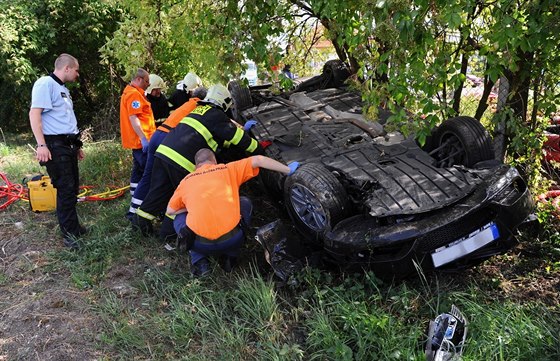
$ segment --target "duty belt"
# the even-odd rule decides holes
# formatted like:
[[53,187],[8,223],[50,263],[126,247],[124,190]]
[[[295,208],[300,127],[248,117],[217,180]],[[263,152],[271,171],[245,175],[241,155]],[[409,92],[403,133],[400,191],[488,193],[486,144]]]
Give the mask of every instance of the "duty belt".
[[236,234],[242,230],[240,226],[238,225],[235,227],[230,231],[219,237],[218,238],[213,240],[197,235],[196,236],[195,240],[198,242],[208,244],[213,244],[221,242],[229,239],[236,235]]
[[58,144],[74,146],[81,147],[83,144],[81,140],[80,139],[80,135],[79,133],[77,134],[72,134],[50,135],[44,135],[46,143],[49,143],[54,145]]

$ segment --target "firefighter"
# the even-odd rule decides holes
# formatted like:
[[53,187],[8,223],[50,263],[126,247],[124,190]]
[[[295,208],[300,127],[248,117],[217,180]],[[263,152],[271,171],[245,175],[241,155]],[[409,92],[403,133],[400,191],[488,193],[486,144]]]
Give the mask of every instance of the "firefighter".
[[170,114],[170,109],[168,101],[164,93],[163,93],[167,87],[165,83],[162,78],[155,74],[149,74],[149,80],[150,84],[145,93],[146,97],[151,105],[156,125],[156,126],[161,125]]
[[143,174],[147,158],[147,152],[150,138],[155,131],[155,123],[153,114],[150,103],[143,93],[150,85],[148,72],[143,69],[139,68],[135,74],[129,85],[126,86],[121,97],[120,106],[120,125],[122,146],[126,149],[131,149],[133,160],[130,182],[130,192],[133,197],[136,188]]
[[[258,142],[250,137],[243,129],[234,125],[226,115],[226,111],[230,108],[233,102],[230,93],[223,84],[215,84],[208,89],[208,93],[204,100],[199,102],[197,107],[185,118],[165,138],[156,151],[152,173],[150,189],[143,202],[131,219],[132,224],[146,234],[150,234],[152,230],[152,221],[158,217],[164,215],[167,204],[174,191],[185,176],[195,170],[195,153],[202,148],[208,148],[214,151],[228,152],[230,148],[237,152],[242,151],[247,155],[262,153],[262,149]],[[173,232],[172,223],[170,217],[165,217],[159,237],[165,238],[169,229]]]
[[198,151],[195,156],[196,170],[185,177],[174,193],[167,207],[167,214],[176,215],[174,222],[175,229],[179,235],[179,243],[185,243],[190,250],[191,260],[191,271],[194,276],[203,276],[210,271],[207,256],[225,256],[223,266],[225,271],[229,272],[235,264],[239,251],[246,238],[246,230],[250,224],[252,209],[251,199],[239,195],[239,186],[259,174],[259,168],[263,168],[289,175],[293,174],[299,166],[299,162],[292,162],[287,166],[273,159],[259,155],[224,164],[218,164],[214,154],[210,149],[205,148]]
[[142,203],[150,188],[154,157],[156,150],[171,130],[175,128],[177,124],[193,110],[196,108],[198,102],[206,97],[207,91],[205,87],[199,87],[193,91],[193,98],[192,98],[176,110],[166,119],[164,123],[159,126],[150,140],[144,172],[133,196],[132,197],[127,218],[131,217]]
[[178,82],[176,89],[169,99],[169,102],[171,106],[170,109],[174,110],[178,108],[186,102],[192,97],[192,92],[198,87],[202,86],[202,81],[195,73],[189,72],[182,81]]

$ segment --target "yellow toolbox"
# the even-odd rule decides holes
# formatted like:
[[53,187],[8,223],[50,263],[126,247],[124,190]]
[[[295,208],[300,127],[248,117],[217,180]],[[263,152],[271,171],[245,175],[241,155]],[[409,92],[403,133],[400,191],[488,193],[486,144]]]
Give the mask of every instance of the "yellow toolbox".
[[29,192],[29,200],[30,206],[32,211],[37,212],[51,211],[56,209],[56,190],[51,183],[50,177],[46,176],[41,176],[39,177],[35,177],[30,181],[27,184]]

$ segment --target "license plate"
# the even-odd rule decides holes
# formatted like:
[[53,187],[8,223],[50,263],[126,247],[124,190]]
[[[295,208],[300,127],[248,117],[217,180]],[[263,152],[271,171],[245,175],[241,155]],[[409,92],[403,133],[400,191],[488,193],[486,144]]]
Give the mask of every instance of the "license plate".
[[495,223],[491,222],[478,230],[473,232],[467,236],[446,245],[437,249],[431,254],[434,265],[436,268],[451,262],[475,251],[495,240],[499,237],[499,233],[498,228]]

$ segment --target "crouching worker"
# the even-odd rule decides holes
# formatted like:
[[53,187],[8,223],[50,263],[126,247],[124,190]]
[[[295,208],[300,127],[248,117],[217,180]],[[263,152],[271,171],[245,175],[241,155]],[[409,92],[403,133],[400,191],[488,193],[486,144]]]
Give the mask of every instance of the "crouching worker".
[[290,175],[300,166],[297,162],[292,162],[287,166],[273,159],[262,156],[254,156],[226,164],[217,164],[216,157],[210,149],[200,149],[195,156],[196,171],[189,174],[183,179],[170,200],[167,210],[168,214],[175,215],[174,226],[179,238],[179,244],[186,244],[191,256],[191,271],[194,276],[202,276],[210,272],[209,262],[206,256],[225,256],[223,267],[225,271],[229,272],[235,263],[240,249],[245,239],[245,229],[249,226],[252,210],[252,204],[249,198],[239,196],[239,189],[240,185],[259,174],[260,167]]

